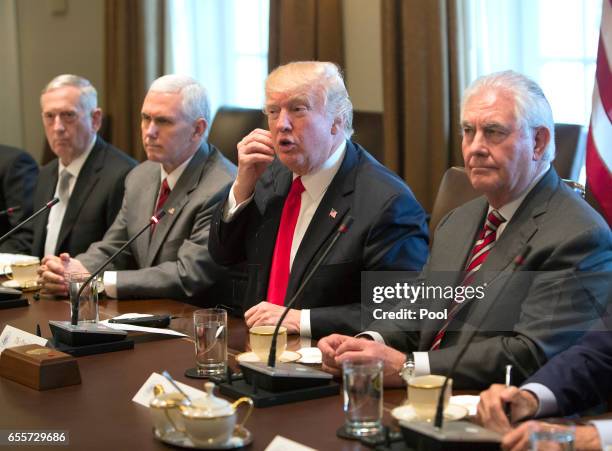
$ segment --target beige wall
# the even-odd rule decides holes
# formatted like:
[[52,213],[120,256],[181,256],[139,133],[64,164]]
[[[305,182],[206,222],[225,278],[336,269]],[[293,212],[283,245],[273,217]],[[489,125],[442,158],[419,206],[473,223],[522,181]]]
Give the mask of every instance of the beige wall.
[[370,111],[383,111],[383,105],[381,35],[381,0],[343,0],[343,16],[346,74],[347,88],[351,96],[355,110]]
[[[41,90],[50,79],[61,73],[74,73],[88,78],[98,90],[99,99],[103,97],[103,11],[103,0],[16,0],[16,16],[20,71],[23,127],[23,145],[39,162],[42,155],[42,148],[44,137],[40,115],[39,99]],[[51,12],[54,7],[65,8],[64,12],[59,14]]]

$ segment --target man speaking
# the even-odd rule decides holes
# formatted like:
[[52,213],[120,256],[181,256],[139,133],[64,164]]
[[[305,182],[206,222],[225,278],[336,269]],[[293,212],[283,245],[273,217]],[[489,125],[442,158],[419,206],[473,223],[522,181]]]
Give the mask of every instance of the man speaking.
[[360,329],[360,273],[365,270],[419,270],[427,258],[428,246],[426,215],[402,180],[381,165],[358,144],[349,140],[352,133],[352,105],[338,69],[334,64],[326,62],[294,62],[278,68],[267,77],[265,109],[270,130],[255,129],[238,144],[238,174],[225,203],[219,208],[213,221],[210,244],[211,255],[220,264],[248,263],[249,278],[245,302],[247,326],[275,324],[284,310],[284,306],[293,296],[342,221],[350,215],[355,220],[319,268],[284,322],[289,332],[318,337],[336,331],[351,333]]

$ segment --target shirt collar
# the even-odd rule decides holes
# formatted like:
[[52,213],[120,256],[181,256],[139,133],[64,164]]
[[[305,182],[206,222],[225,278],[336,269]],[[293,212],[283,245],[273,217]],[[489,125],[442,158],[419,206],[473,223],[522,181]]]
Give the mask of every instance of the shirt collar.
[[[336,149],[317,171],[312,173],[307,174],[301,177],[302,183],[304,185],[305,191],[311,198],[313,201],[320,198],[327,189],[339,169],[346,151],[346,140],[344,140]],[[293,173],[294,180],[298,176]]]
[[76,180],[84,164],[92,150],[96,141],[96,135],[94,135],[88,146],[86,148],[84,152],[72,161],[69,165],[65,166],[62,164],[61,159],[58,159],[58,175],[60,175],[65,168]]
[[[536,176],[532,182],[527,188],[519,197],[497,209],[500,214],[505,218],[506,224],[509,223],[512,217],[516,212],[526,197],[529,193],[545,175],[550,167],[549,165],[537,176]],[[490,213],[494,209],[490,204],[487,212]]]
[[161,173],[161,183],[165,178],[171,191],[173,190],[178,180],[186,168],[189,163],[193,158],[195,153],[186,160],[169,174],[165,171],[162,165],[160,163]]

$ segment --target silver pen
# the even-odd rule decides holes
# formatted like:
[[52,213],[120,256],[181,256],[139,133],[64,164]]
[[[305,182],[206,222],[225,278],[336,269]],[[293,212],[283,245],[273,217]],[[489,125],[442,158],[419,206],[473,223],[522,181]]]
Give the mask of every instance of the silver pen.
[[[505,386],[510,388],[511,384],[511,379],[512,365],[506,365],[505,370],[506,368],[505,377]],[[509,402],[504,402],[504,412],[510,423],[511,423],[511,403]]]

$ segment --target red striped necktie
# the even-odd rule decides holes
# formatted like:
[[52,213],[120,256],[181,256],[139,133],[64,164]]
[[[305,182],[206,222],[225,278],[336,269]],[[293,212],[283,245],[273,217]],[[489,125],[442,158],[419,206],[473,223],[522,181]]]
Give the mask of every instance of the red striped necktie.
[[297,177],[293,182],[283,207],[279,229],[277,235],[271,266],[267,297],[268,302],[279,305],[284,305],[290,271],[290,257],[293,237],[299,214],[301,205],[301,195],[305,190],[301,181],[301,177]]
[[[461,283],[462,286],[470,285],[476,272],[480,269],[488,256],[496,241],[498,227],[507,220],[496,210],[492,210],[486,218],[484,227],[479,236],[470,254],[469,260],[465,270],[465,275]],[[464,304],[455,302],[453,306],[448,313],[447,319],[436,335],[429,350],[436,350],[440,347],[442,340],[449,325]]]
[[[164,178],[160,188],[159,195],[155,210],[153,213],[154,215],[161,209],[162,209],[167,200],[169,196],[171,191],[166,178]],[[156,224],[154,223],[151,227],[151,235],[154,232]]]

